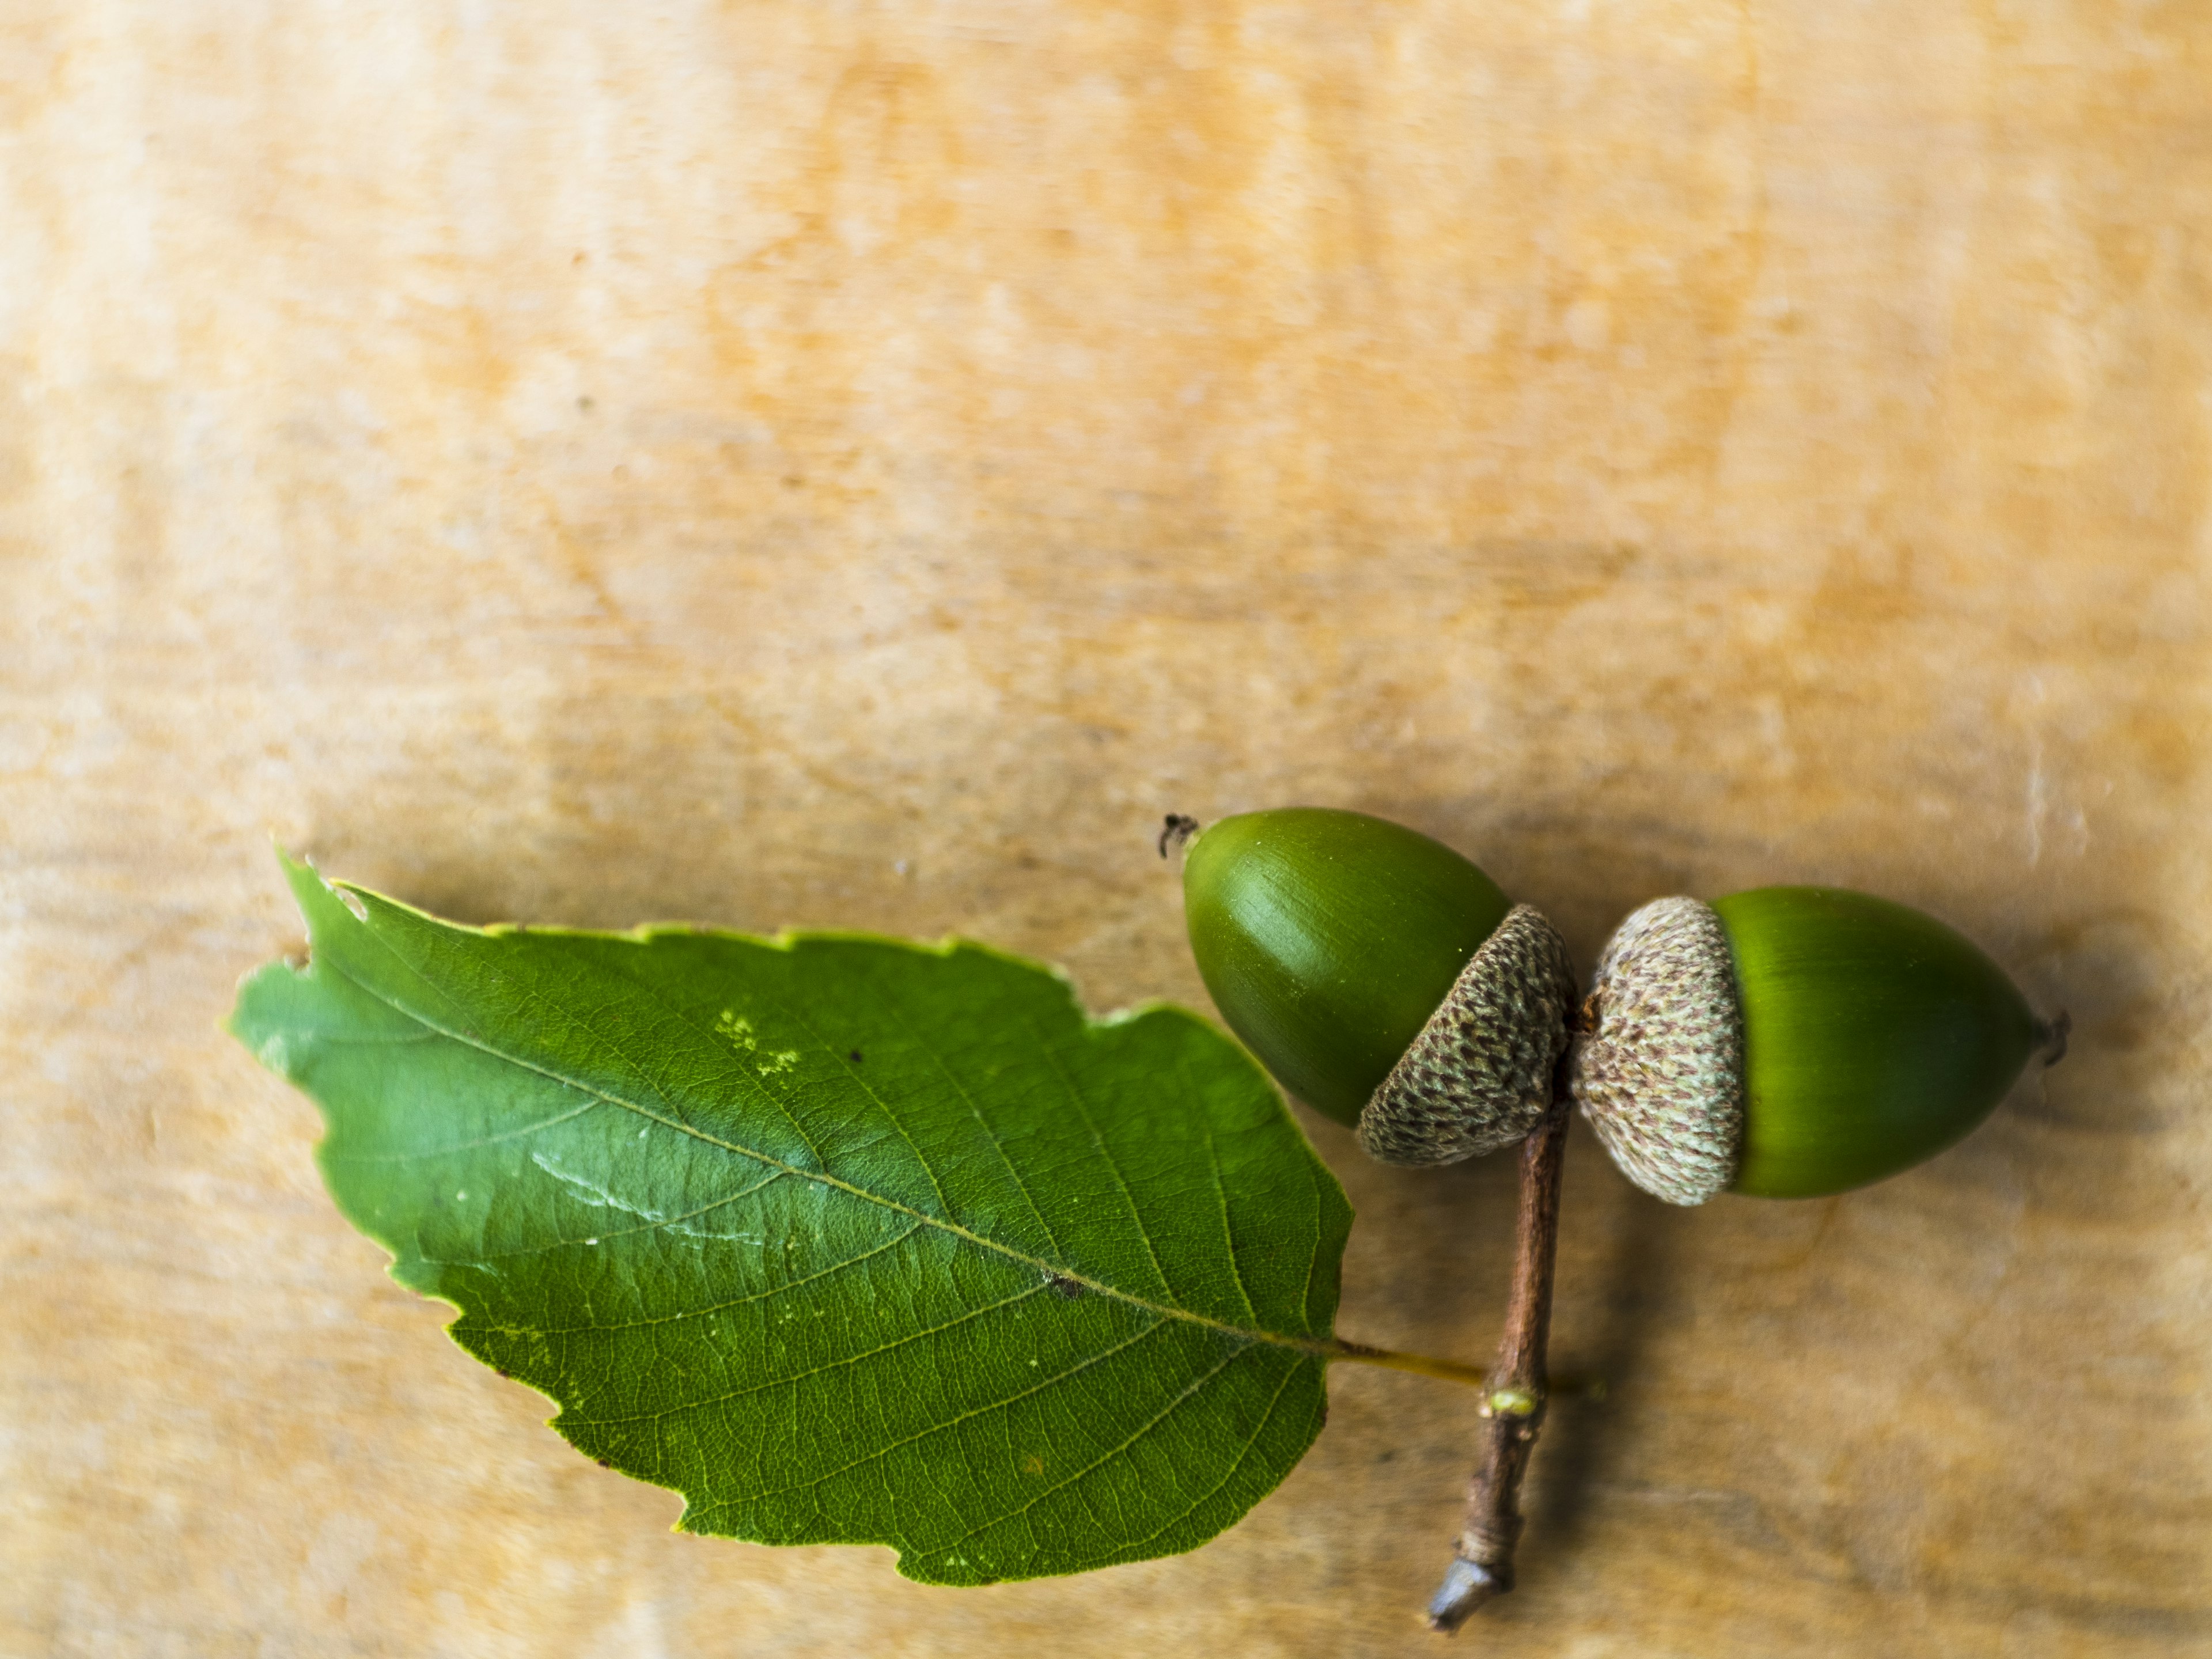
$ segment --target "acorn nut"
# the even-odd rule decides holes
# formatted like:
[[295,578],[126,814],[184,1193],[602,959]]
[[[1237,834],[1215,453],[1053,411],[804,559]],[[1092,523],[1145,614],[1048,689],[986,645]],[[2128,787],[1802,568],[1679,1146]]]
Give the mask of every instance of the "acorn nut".
[[[1480,868],[1437,841],[1388,821],[1346,811],[1297,807],[1229,817],[1195,832],[1183,871],[1189,939],[1200,973],[1224,1021],[1288,1091],[1340,1123],[1357,1124],[1363,1149],[1386,1164],[1438,1164],[1492,1151],[1522,1139],[1547,1110],[1577,988],[1563,943],[1540,912],[1514,904]],[[1170,819],[1168,840],[1189,834],[1188,820]]]
[[1603,950],[1571,1066],[1571,1091],[1616,1163],[1636,1185],[1673,1204],[1698,1205],[1723,1189],[1771,1198],[1828,1195],[1887,1177],[1952,1146],[1987,1117],[2039,1048],[2052,1063],[2063,1054],[2066,1017],[2044,1024],[2002,971],[1969,940],[1935,919],[1899,903],[1843,890],[1778,885],[1703,902],[1685,896],[1658,899],[1632,914]]

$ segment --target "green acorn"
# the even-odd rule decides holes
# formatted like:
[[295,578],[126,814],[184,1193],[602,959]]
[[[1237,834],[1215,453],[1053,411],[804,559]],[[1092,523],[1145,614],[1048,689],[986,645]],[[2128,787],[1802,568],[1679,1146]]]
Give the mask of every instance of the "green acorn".
[[1706,904],[1683,896],[1656,900],[1631,915],[1603,951],[1571,1065],[1571,1091],[1614,1160],[1636,1184],[1670,1203],[1698,1205],[1723,1189],[1769,1197],[1810,1197],[1841,1192],[1891,1176],[1955,1144],[1989,1115],[2039,1048],[2053,1063],[2063,1051],[2065,1018],[2042,1024],[2004,974],[1968,939],[1931,917],[1899,904],[1848,890],[1788,886],[1751,890]]
[[[1441,843],[1395,823],[1355,812],[1297,807],[1225,817],[1195,833],[1183,870],[1188,933],[1200,971],[1224,1019],[1286,1090],[1328,1115],[1358,1127],[1362,1147],[1384,1163],[1427,1164],[1455,1161],[1520,1140],[1547,1110],[1577,985],[1562,941],[1539,911],[1514,904],[1480,868]],[[1196,830],[1192,821],[1171,817],[1163,846]]]

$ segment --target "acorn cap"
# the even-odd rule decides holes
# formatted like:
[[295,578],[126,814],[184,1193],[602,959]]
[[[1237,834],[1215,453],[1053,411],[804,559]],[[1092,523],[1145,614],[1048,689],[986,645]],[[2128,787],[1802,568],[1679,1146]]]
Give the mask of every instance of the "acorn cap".
[[1564,943],[1549,921],[1529,905],[1516,905],[1475,952],[1413,1042],[1374,1092],[1358,1118],[1358,1139],[1364,1152],[1380,1162],[1404,1165],[1441,1164],[1495,1151],[1525,1138],[1553,1102],[1553,1070],[1565,1047],[1577,983]]
[[1631,915],[1604,948],[1577,1038],[1571,1092],[1615,1163],[1637,1186],[1669,1203],[1699,1205],[1734,1183],[1741,1166],[1744,1135],[1743,1028],[1728,936],[1713,908],[1693,898],[1674,896],[1650,902]]

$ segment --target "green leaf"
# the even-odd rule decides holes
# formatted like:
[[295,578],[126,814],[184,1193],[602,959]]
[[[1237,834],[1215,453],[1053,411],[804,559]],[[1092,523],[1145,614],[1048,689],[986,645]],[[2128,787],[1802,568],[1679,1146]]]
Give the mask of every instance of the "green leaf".
[[311,966],[270,963],[246,980],[229,1027],[264,1062],[315,1098],[328,1122],[319,1164],[343,1213],[393,1254],[396,1279],[460,1310],[448,1330],[467,1352],[555,1400],[554,1427],[589,1456],[685,1496],[681,1529],[770,1543],[889,1543],[910,1578],[958,1585],[1074,1571],[1189,1550],[1230,1525],[1280,1481],[1319,1432],[1349,1206],[1253,1062],[1212,1026],[1168,1006],[1092,1022],[1050,969],[963,943],[929,946],[856,936],[750,937],[674,928],[611,934],[454,926],[286,861],[313,942]]

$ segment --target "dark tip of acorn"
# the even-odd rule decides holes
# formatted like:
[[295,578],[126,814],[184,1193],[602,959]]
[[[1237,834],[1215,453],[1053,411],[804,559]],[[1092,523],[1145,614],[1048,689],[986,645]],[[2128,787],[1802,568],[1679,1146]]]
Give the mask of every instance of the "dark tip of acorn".
[[1565,945],[1550,921],[1531,906],[1516,906],[1469,960],[1444,1000],[1370,1100],[1358,1121],[1362,1150],[1381,1163],[1419,1166],[1449,1163],[1494,1152],[1524,1139],[1552,1104],[1553,1069],[1565,1045],[1577,987]]
[[2038,1020],[2035,1026],[2038,1049],[2046,1069],[2058,1063],[2067,1054],[2071,1025],[2070,1016],[2067,1011],[2062,1009],[2048,1021]]
[[1164,860],[1169,856],[1170,847],[1182,848],[1195,836],[1200,827],[1200,821],[1192,817],[1171,811],[1164,815],[1164,825],[1158,842],[1159,855]]

